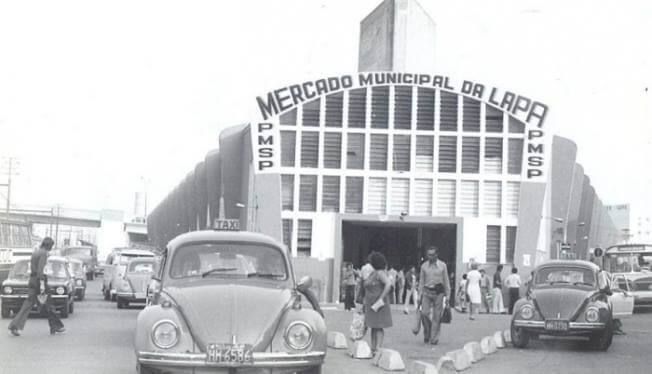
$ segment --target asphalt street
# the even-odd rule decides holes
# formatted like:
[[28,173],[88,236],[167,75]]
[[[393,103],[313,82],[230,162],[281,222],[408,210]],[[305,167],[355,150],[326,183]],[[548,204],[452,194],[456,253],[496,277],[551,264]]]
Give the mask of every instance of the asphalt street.
[[[19,373],[64,373],[68,374],[85,373],[135,373],[135,357],[133,351],[133,333],[139,306],[119,311],[115,303],[104,301],[99,291],[100,281],[89,282],[86,300],[75,303],[75,312],[65,321],[67,333],[50,337],[46,319],[37,317],[29,319],[21,337],[13,337],[6,332],[0,333],[0,374]],[[640,312],[623,323],[628,335],[615,337],[613,345],[608,352],[598,352],[588,349],[583,341],[553,341],[549,340],[533,341],[527,349],[503,349],[467,370],[468,373],[600,373],[647,373],[652,362],[650,346],[652,339],[652,310]],[[405,315],[395,306],[393,316],[394,326],[386,331],[385,346],[399,351],[408,366],[415,359],[434,363],[448,351],[461,348],[466,341],[477,341],[495,331],[508,328],[509,315],[480,315],[476,321],[469,321],[466,315],[455,313],[452,324],[444,326],[440,343],[436,346],[424,345],[421,337],[416,337],[409,331],[414,315]],[[383,371],[371,365],[369,360],[353,360],[342,350],[329,350],[324,373],[379,373]],[[352,313],[334,307],[326,307],[327,322],[330,330],[347,333]],[[10,320],[4,319],[1,325],[5,330]]]

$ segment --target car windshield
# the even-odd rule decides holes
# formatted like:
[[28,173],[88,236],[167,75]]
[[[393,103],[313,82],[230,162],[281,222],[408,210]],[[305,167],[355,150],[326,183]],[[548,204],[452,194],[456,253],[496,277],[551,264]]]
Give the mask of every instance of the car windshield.
[[29,277],[31,271],[30,268],[30,261],[28,260],[26,261],[20,261],[16,262],[11,271],[9,275],[9,278],[20,278]]
[[562,284],[584,285],[589,286],[595,286],[595,278],[594,273],[591,269],[585,268],[563,266],[565,267],[545,267],[538,270],[535,276],[535,286]]
[[119,265],[127,265],[130,259],[141,257],[147,258],[151,258],[153,256],[146,256],[138,254],[124,254],[124,253],[120,255],[119,260]]
[[652,262],[652,253],[619,253],[617,254],[611,254],[607,255],[607,260],[606,267],[608,271],[615,273],[633,272],[650,271]]
[[261,278],[279,280],[286,280],[288,276],[287,266],[283,254],[279,249],[269,246],[251,243],[203,243],[186,245],[176,250],[169,269],[171,278],[208,277],[232,277]]
[[150,273],[154,272],[154,262],[150,261],[133,261],[128,264],[130,265],[129,266],[127,272],[132,273]]
[[70,262],[70,271],[72,274],[79,275],[83,274],[83,268],[81,263],[75,262]]
[[48,261],[45,267],[44,272],[47,276],[55,278],[66,278],[67,276],[65,267],[65,263],[61,261]]
[[68,256],[83,255],[87,256],[91,256],[92,252],[91,248],[67,248],[64,253]]

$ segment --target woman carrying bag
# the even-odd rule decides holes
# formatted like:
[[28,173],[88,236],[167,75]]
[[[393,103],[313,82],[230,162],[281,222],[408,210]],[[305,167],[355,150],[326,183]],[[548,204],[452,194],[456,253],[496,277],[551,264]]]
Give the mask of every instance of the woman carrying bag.
[[382,347],[384,336],[384,329],[392,326],[391,312],[387,296],[391,289],[392,284],[388,276],[385,271],[386,265],[386,259],[381,253],[375,252],[370,255],[370,262],[374,270],[362,283],[364,290],[363,303],[365,319],[365,325],[371,329],[371,349],[374,356],[378,349]]

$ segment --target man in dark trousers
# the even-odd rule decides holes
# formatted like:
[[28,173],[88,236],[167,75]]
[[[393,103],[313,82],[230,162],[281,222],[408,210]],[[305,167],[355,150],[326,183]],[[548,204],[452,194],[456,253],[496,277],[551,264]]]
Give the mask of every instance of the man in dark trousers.
[[[12,335],[19,337],[23,329],[29,313],[34,304],[39,303],[39,310],[47,315],[50,329],[50,334],[61,333],[65,331],[64,325],[57,316],[47,289],[47,276],[43,273],[47,262],[48,252],[52,249],[54,242],[49,236],[43,239],[39,248],[32,253],[30,264],[31,268],[31,272],[28,285],[29,289],[27,298],[24,302],[21,308],[8,327]],[[47,297],[44,303],[40,303],[36,295],[47,293]]]
[[430,246],[426,253],[428,261],[424,262],[421,266],[420,274],[419,293],[422,314],[429,317],[424,325],[424,342],[434,345],[438,344],[440,332],[440,321],[444,306],[447,302],[447,295],[450,295],[451,289],[449,281],[449,276],[446,264],[442,261],[438,260],[438,248],[434,246]]

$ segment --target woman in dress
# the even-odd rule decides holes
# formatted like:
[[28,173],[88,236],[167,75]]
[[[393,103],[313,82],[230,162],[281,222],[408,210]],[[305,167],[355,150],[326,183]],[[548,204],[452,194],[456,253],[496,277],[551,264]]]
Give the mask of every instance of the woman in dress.
[[372,273],[363,281],[364,293],[363,306],[364,304],[365,323],[371,330],[371,348],[373,355],[382,346],[384,338],[384,329],[392,326],[392,322],[391,313],[388,296],[392,285],[388,276],[385,270],[387,264],[384,256],[381,253],[375,252],[370,257],[370,262],[373,268]]
[[480,284],[482,277],[481,273],[477,270],[478,264],[474,262],[471,265],[471,271],[467,274],[466,291],[470,302],[469,315],[469,320],[474,320],[474,313],[478,313],[482,300]]

